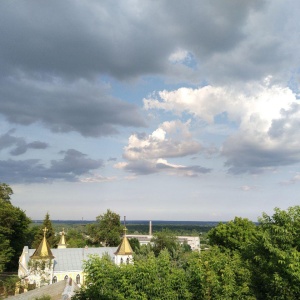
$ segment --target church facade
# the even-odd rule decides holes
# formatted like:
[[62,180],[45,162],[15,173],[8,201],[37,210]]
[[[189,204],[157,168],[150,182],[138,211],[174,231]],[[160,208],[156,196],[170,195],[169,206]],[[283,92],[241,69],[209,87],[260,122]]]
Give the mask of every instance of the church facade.
[[44,232],[44,237],[37,249],[29,249],[26,245],[24,248],[19,260],[18,276],[22,279],[24,285],[30,287],[39,287],[57,282],[62,280],[71,278],[79,285],[84,284],[84,280],[83,267],[84,261],[88,260],[90,255],[97,255],[101,257],[106,254],[110,256],[112,260],[118,265],[125,263],[131,263],[133,252],[126,236],[126,231],[124,231],[124,235],[120,245],[117,247],[102,247],[94,248],[90,247],[80,248],[67,248],[64,230],[59,243],[57,249],[50,249],[49,245],[46,239],[45,234],[47,229],[45,227]]

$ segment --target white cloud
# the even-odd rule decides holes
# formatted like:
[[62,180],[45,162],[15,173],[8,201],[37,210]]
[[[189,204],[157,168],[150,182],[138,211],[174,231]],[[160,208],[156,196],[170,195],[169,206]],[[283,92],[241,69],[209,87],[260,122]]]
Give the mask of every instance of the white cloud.
[[286,185],[296,184],[296,183],[300,182],[300,173],[296,173],[290,180],[286,181],[282,181],[281,184]]
[[216,117],[225,114],[227,121],[235,123],[238,129],[229,136],[225,141],[222,148],[222,153],[226,158],[226,164],[232,171],[237,173],[250,171],[255,173],[260,170],[294,163],[300,160],[300,142],[297,137],[300,127],[300,106],[296,96],[290,88],[272,84],[272,77],[268,76],[262,83],[247,83],[243,88],[208,85],[198,89],[182,88],[172,91],[160,91],[157,98],[144,99],[144,109],[159,109],[172,112],[176,114],[188,113],[196,119],[201,119],[211,126],[215,124]]
[[105,177],[101,175],[97,174],[91,177],[88,177],[80,179],[79,181],[85,183],[96,183],[103,182],[112,181],[116,180],[116,177]]
[[125,170],[134,174],[144,175],[149,174],[163,172],[170,175],[174,175],[194,177],[210,172],[210,169],[195,165],[191,166],[188,166],[180,164],[169,163],[166,158],[174,158],[183,157],[197,153],[203,148],[198,141],[192,139],[192,135],[189,129],[190,125],[190,120],[183,124],[180,120],[163,122],[160,126],[149,135],[143,134],[132,134],[129,138],[128,144],[124,149],[123,157],[128,161],[124,162],[119,162],[114,165],[115,168]]
[[169,61],[173,63],[182,63],[191,59],[191,55],[187,50],[179,49],[178,50],[172,53],[169,57]]
[[257,189],[258,188],[254,186],[244,185],[240,187],[241,190],[246,192]]
[[151,134],[147,136],[146,135],[132,134],[129,138],[128,145],[124,149],[123,157],[129,160],[152,159],[171,157],[181,157],[197,153],[202,149],[200,143],[193,139],[189,129],[190,122],[183,123],[178,120],[174,121],[167,121],[163,123]]

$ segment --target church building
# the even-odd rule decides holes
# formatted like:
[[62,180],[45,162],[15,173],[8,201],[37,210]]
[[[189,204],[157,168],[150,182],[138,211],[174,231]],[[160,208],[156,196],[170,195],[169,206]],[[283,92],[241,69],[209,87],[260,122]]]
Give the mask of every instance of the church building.
[[19,264],[18,275],[22,280],[26,286],[33,288],[51,284],[66,279],[72,278],[78,285],[82,285],[84,282],[83,265],[84,261],[88,260],[90,255],[98,255],[101,257],[105,254],[109,255],[114,262],[118,265],[125,263],[132,263],[132,256],[133,252],[126,235],[126,227],[124,230],[124,235],[120,244],[118,247],[99,247],[95,248],[91,247],[79,248],[67,248],[66,240],[64,231],[63,231],[57,248],[51,250],[46,238],[46,234],[47,228],[44,229],[44,237],[37,249],[29,249],[26,245],[24,248],[19,260]]

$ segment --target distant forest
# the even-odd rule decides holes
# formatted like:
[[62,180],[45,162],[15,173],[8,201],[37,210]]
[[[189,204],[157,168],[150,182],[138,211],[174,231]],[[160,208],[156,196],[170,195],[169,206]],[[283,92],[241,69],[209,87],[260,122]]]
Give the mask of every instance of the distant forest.
[[[216,226],[220,223],[225,223],[227,222],[204,221],[173,221],[153,220],[152,223],[152,231],[153,233],[161,231],[167,229],[179,235],[198,235],[207,233],[211,229]],[[97,221],[77,220],[52,220],[53,227],[56,231],[60,231],[63,227],[67,231],[71,228],[84,228],[86,225],[95,223]],[[128,230],[128,234],[145,234],[145,235],[149,233],[149,221],[145,220],[126,220],[126,227]],[[43,220],[34,220],[32,225],[41,225],[43,222]]]

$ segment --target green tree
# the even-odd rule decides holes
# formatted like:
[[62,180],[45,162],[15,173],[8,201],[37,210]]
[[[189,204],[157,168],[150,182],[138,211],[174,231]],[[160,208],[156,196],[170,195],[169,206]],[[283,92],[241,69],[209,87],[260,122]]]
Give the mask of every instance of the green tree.
[[40,227],[35,236],[33,244],[33,248],[37,248],[41,242],[44,236],[43,228],[47,227],[46,238],[51,248],[56,248],[59,241],[59,236],[55,237],[55,232],[53,228],[49,213],[47,212],[43,221],[43,223]]
[[95,242],[95,243],[99,244],[106,246],[115,246],[120,245],[123,228],[120,221],[120,215],[108,209],[107,212],[101,215],[97,216],[95,224],[91,224],[88,228],[88,232]]
[[133,251],[134,252],[136,252],[140,250],[140,244],[138,239],[136,238],[132,238],[128,239],[128,240]]
[[[18,264],[18,260],[27,239],[28,227],[31,221],[26,215],[24,211],[17,207],[13,206],[9,200],[9,196],[4,196],[13,194],[11,188],[6,185],[3,193],[3,185],[2,183],[0,189],[4,199],[0,197],[0,271],[6,270],[9,271],[16,271]],[[8,194],[6,192],[9,191]]]
[[224,300],[239,299],[252,300],[256,299],[251,288],[251,273],[244,261],[239,251],[226,251],[220,249],[219,247],[214,246],[208,251],[203,251],[199,253],[194,252],[189,258],[187,270],[187,276],[189,283],[189,289],[193,295],[193,299],[214,300]]
[[79,231],[75,229],[69,229],[66,236],[67,244],[68,248],[82,248],[86,246],[86,239],[85,239],[83,234]]
[[271,217],[264,212],[260,219],[258,240],[250,246],[249,259],[251,263],[253,282],[257,299],[300,299],[300,210],[300,206],[289,207],[287,211],[276,208],[274,213]]
[[223,249],[230,250],[240,250],[248,246],[251,244],[256,242],[257,228],[255,224],[249,220],[245,218],[235,217],[234,220],[227,223],[221,223],[217,226],[208,232],[209,245],[215,245]]
[[77,300],[90,299],[110,299],[114,300],[137,299],[145,300],[149,299],[154,300],[175,299],[190,300],[192,296],[188,289],[188,283],[186,279],[184,270],[176,267],[173,263],[167,250],[162,250],[158,257],[154,256],[153,252],[143,259],[138,261],[133,264],[117,266],[112,262],[110,257],[106,256],[99,258],[99,256],[93,256],[86,262],[84,270],[86,275],[86,286],[73,298]]
[[13,191],[10,186],[4,183],[0,183],[0,199],[7,202],[10,202],[10,197],[13,193]]
[[179,244],[178,240],[176,236],[173,232],[168,229],[164,229],[161,231],[156,233],[153,237],[151,241],[153,244],[153,250],[156,256],[158,256],[161,250],[166,249],[168,250],[170,254],[174,257],[175,253],[177,252],[179,248]]

